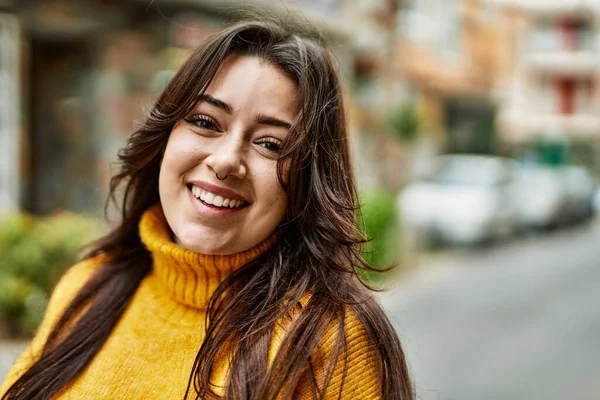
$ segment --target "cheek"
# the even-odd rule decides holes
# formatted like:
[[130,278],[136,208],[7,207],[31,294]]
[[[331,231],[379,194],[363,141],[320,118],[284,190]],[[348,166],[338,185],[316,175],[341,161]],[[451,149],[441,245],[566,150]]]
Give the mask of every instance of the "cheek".
[[159,195],[164,207],[170,207],[174,203],[181,192],[182,186],[186,172],[195,167],[194,161],[197,157],[189,150],[190,146],[185,147],[185,141],[175,130],[171,134],[161,161],[159,173]]
[[271,182],[268,189],[269,194],[267,203],[265,207],[269,207],[269,211],[274,219],[279,219],[276,221],[277,225],[284,216],[287,210],[288,201],[286,192],[284,191],[276,177]]
[[167,177],[170,179],[181,176],[186,172],[195,167],[200,161],[202,157],[195,149],[199,147],[193,141],[186,138],[186,135],[181,135],[178,131],[173,131],[164,153],[160,169],[160,176],[166,179]]
[[283,183],[287,185],[289,181],[289,177],[290,163],[291,163],[289,159],[282,161],[282,175]]
[[277,190],[275,191],[274,192],[271,201],[272,206],[280,212],[281,212],[282,208],[284,211],[287,207],[287,197],[286,193],[282,190],[280,186],[277,186]]
[[264,216],[269,215],[269,218],[283,217],[287,208],[287,195],[280,184],[277,175],[277,167],[275,162],[271,164],[262,166],[262,168],[255,169],[255,172],[252,177],[255,192],[261,204],[260,211]]

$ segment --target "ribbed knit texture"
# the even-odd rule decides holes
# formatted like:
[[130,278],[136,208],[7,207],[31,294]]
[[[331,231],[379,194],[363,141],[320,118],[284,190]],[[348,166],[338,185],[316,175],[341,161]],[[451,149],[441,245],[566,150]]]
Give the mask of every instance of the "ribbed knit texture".
[[[170,240],[170,232],[161,208],[157,205],[146,212],[141,220],[139,230],[142,241],[153,257],[153,269],[140,285],[125,313],[100,351],[79,377],[59,394],[58,399],[182,399],[185,391],[195,357],[205,335],[204,324],[208,302],[215,289],[230,273],[251,261],[270,247],[277,239],[273,236],[254,248],[238,254],[225,256],[202,255],[179,247]],[[339,394],[345,399],[380,399],[377,363],[363,328],[353,315],[348,315],[345,332],[348,346],[348,372],[342,388],[342,362],[337,363],[331,386],[328,391],[327,399],[338,398]],[[84,260],[73,267],[62,277],[53,294],[43,322],[29,347],[11,369],[0,390],[0,397],[34,360],[41,350],[50,330],[68,303],[100,264],[101,258]],[[314,357],[318,382],[322,382],[322,365],[331,352],[337,328],[332,325]],[[213,378],[219,392],[226,385],[227,363],[224,359],[217,367]],[[308,382],[300,381],[294,399],[311,399]],[[275,332],[268,355],[271,361],[285,332]]]
[[270,247],[276,240],[275,234],[257,246],[246,251],[232,255],[206,255],[187,250],[175,244],[171,240],[166,220],[159,204],[143,215],[139,230],[142,241],[148,250],[152,253],[154,262],[154,271],[163,288],[174,299],[182,304],[198,309],[206,308],[212,294],[223,280],[235,270],[243,266],[254,259]]

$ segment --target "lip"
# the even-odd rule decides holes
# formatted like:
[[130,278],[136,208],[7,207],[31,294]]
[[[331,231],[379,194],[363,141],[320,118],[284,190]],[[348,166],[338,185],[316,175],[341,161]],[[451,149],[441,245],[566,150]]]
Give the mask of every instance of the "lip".
[[215,185],[208,182],[202,181],[190,181],[187,185],[193,185],[208,192],[227,198],[235,200],[240,200],[245,202],[250,203],[246,198],[232,190]]

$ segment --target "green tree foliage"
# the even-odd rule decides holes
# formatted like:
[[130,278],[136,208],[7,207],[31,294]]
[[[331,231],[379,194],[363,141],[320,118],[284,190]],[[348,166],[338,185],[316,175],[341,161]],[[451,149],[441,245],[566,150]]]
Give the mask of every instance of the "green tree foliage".
[[[397,259],[399,253],[400,241],[400,236],[399,221],[396,209],[395,196],[390,192],[382,190],[370,190],[361,192],[360,200],[361,204],[362,224],[363,232],[372,240],[363,246],[363,255],[370,264],[381,269],[385,269],[391,266]],[[385,273],[380,273],[368,271],[363,271],[360,275],[369,282],[377,282],[384,278]]]
[[417,108],[413,103],[408,103],[401,106],[389,116],[389,124],[392,130],[398,139],[402,141],[409,142],[415,140],[418,135],[420,127],[420,120]]

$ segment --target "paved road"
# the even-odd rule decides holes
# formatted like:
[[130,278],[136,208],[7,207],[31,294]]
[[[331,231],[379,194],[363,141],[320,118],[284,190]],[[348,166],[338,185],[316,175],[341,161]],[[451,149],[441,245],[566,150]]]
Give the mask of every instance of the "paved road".
[[382,298],[382,302],[400,335],[416,382],[418,398],[424,400],[565,400],[600,400],[600,222],[594,221],[590,224],[535,237],[522,238],[488,249],[473,251],[445,251],[442,256],[428,257],[419,270],[398,282]]

